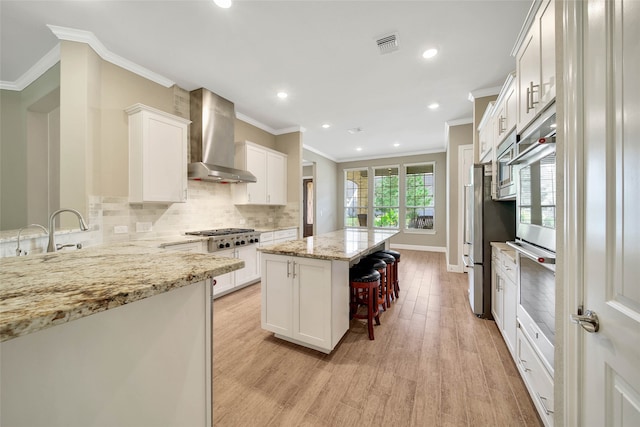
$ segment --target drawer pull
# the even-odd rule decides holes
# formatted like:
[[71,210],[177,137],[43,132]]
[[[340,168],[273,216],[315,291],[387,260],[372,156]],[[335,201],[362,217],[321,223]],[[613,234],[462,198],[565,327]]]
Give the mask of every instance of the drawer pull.
[[531,369],[526,366],[526,360],[520,359],[519,360],[519,361],[522,367],[525,372],[531,372]]
[[548,399],[542,396],[536,391],[536,394],[539,400],[546,415],[549,415],[554,413],[554,411],[547,408],[546,403]]

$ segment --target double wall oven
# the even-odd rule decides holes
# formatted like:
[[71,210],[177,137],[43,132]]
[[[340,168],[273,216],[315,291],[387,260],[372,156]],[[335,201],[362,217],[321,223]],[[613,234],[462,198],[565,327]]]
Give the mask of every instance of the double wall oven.
[[527,144],[525,149],[519,150],[519,154],[508,162],[514,173],[516,189],[516,242],[508,242],[517,252],[519,296],[517,314],[520,326],[540,355],[548,371],[552,374],[554,369],[555,315],[556,188],[555,110],[551,109],[540,117],[532,127],[533,131],[523,137],[519,143]]

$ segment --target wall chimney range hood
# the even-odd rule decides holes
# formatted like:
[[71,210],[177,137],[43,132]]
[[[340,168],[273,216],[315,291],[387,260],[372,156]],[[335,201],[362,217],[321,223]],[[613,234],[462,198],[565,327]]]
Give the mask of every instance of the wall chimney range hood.
[[233,103],[204,88],[200,88],[190,92],[190,108],[191,128],[190,143],[191,161],[188,165],[188,179],[225,183],[256,182],[256,177],[249,172],[234,168],[234,158],[235,154],[234,135],[235,109]]

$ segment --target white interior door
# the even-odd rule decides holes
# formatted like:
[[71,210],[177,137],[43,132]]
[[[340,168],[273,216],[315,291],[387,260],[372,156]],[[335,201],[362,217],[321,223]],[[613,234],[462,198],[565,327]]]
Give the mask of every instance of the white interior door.
[[640,426],[640,243],[639,198],[640,172],[640,58],[638,47],[640,36],[640,2],[636,0],[589,0],[579,11],[578,18],[583,21],[584,86],[584,141],[573,141],[584,144],[584,215],[583,298],[584,310],[593,310],[599,318],[601,328],[595,334],[579,329],[577,358],[580,366],[578,377],[581,391],[578,401],[578,424],[584,426]]
[[[468,247],[464,243],[464,223],[465,219],[464,212],[464,199],[466,190],[464,186],[471,183],[472,180],[470,172],[473,161],[473,144],[459,146],[458,156],[459,162],[459,182],[461,190],[458,192],[459,196],[458,204],[459,208],[458,236],[460,236],[458,243],[459,247],[458,253],[463,255],[468,255]],[[465,268],[466,271],[470,270]]]

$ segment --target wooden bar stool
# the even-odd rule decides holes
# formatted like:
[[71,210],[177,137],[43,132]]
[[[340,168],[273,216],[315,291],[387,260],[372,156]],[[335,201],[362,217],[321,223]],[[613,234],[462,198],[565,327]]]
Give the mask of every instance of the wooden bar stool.
[[363,258],[355,267],[359,269],[373,269],[379,272],[381,277],[380,280],[380,285],[378,293],[378,304],[382,306],[383,310],[387,311],[386,310],[390,305],[390,301],[388,301],[388,286],[393,286],[393,284],[388,281],[386,275],[386,263],[380,259],[374,258]]
[[[350,290],[351,294],[350,309],[351,318],[367,319],[368,327],[369,339],[374,340],[373,322],[375,318],[376,325],[380,325],[378,304],[376,294],[377,296],[380,280],[380,274],[374,269],[364,270],[353,267],[350,271]],[[367,314],[357,314],[358,306],[367,306]]]
[[398,298],[400,289],[399,288],[399,282],[398,265],[400,261],[401,256],[400,252],[393,250],[384,250],[379,252],[385,253],[391,255],[395,258],[394,269],[394,282],[393,284],[395,293],[395,297]]
[[389,285],[387,288],[387,297],[388,305],[390,305],[391,300],[395,298],[395,287],[394,289],[395,279],[393,274],[394,270],[395,258],[391,255],[381,252],[377,252],[368,256],[368,258],[375,259],[380,259],[386,263],[386,278]]

